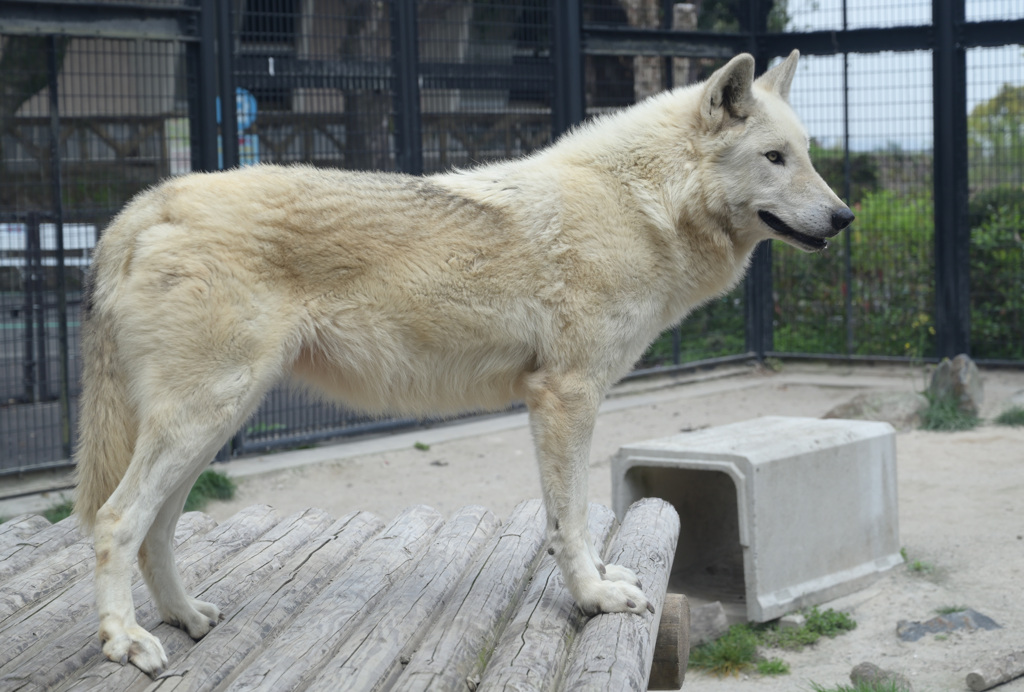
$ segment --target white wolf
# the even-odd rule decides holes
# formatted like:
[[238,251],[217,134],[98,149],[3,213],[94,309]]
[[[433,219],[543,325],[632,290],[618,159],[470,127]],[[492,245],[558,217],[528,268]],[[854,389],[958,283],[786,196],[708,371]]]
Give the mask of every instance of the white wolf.
[[773,237],[807,251],[818,251],[854,217],[812,169],[807,135],[786,100],[799,56],[795,53],[754,82],[752,56],[740,54],[703,83],[668,92],[587,124],[528,158],[427,177],[269,166],[174,178],[135,198],[104,233],[96,252],[85,326],[77,511],[83,525],[94,530],[99,631],[105,656],[155,674],[168,664],[160,642],[136,623],[130,580],[134,554],[162,618],[201,638],[222,618],[217,606],[187,596],[174,564],[170,541],[186,495],[202,469],[275,384],[287,376],[361,411],[418,414],[501,407],[517,399],[528,405],[547,514],[547,537],[569,590],[585,612],[653,611],[629,568],[603,564],[587,533],[587,468],[592,429],[603,394],[632,367],[657,334],[740,281],[756,243]]

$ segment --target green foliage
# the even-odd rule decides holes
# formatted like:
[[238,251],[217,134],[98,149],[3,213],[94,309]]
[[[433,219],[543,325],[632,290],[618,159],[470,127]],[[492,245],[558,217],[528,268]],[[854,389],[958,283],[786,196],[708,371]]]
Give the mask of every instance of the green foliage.
[[1024,427],[1024,407],[1020,406],[1013,406],[999,414],[995,419],[994,423],[1001,425],[1019,427]]
[[[934,353],[934,308],[933,209],[930,191],[924,190],[903,194],[890,190],[866,192],[861,203],[853,208],[858,218],[848,232],[852,270],[848,282],[845,270],[846,240],[840,235],[826,252],[812,257],[779,242],[772,245],[776,321],[775,347],[778,351],[802,353],[847,353],[847,327],[853,328],[853,354],[923,357]],[[853,325],[846,325],[845,306],[847,290],[851,292]]]
[[981,423],[978,416],[961,410],[956,401],[950,397],[937,397],[929,393],[925,393],[929,405],[921,413],[921,429],[932,431],[960,431],[973,429]]
[[971,229],[970,280],[972,357],[984,358],[1024,359],[1024,340],[1020,339],[1024,331],[1024,240],[1021,233],[1024,228],[1024,200],[993,208],[987,207],[987,218]]
[[689,667],[703,670],[720,676],[729,675],[737,675],[753,663],[757,654],[757,636],[748,625],[733,625],[725,635],[718,639],[696,647],[690,652]]
[[782,660],[777,658],[757,660],[756,668],[758,672],[763,675],[780,675],[789,674],[790,671],[789,664]]
[[[872,153],[857,153],[851,152],[849,157],[850,173],[850,197],[847,202],[855,205],[861,202],[867,194],[877,192],[880,187],[878,158]],[[846,162],[842,148],[823,148],[812,142],[810,153],[814,167],[840,198],[844,195]]]
[[822,612],[815,607],[805,614],[806,622],[804,626],[799,628],[779,628],[777,622],[765,626],[761,633],[760,641],[767,646],[797,650],[815,643],[823,636],[833,638],[845,632],[856,628],[856,623],[848,614],[830,609]]
[[414,443],[414,448],[421,451],[430,451],[430,445],[418,441]]
[[233,498],[237,486],[228,476],[208,469],[201,474],[190,491],[184,506],[184,511],[198,511],[205,507],[209,500],[214,499],[227,500]]
[[43,511],[43,516],[52,523],[56,523],[66,518],[71,515],[74,509],[73,502],[71,499],[63,499],[60,503],[56,504],[48,509]]
[[968,609],[968,606],[956,605],[946,606],[935,609],[935,612],[939,615],[947,615],[962,612]]
[[[988,187],[992,182],[1021,184],[1024,180],[1024,100],[1024,86],[1004,85],[998,94],[989,100],[976,106],[968,117],[968,140],[971,184],[979,187]],[[990,176],[998,178],[992,181],[987,180]]]
[[753,666],[762,674],[778,675],[789,673],[788,663],[776,658],[758,658],[758,646],[797,650],[817,642],[822,636],[833,637],[856,628],[856,622],[847,614],[829,609],[821,613],[816,607],[804,613],[806,620],[804,627],[780,629],[777,623],[753,626],[746,624],[733,625],[725,635],[717,640],[695,647],[691,652],[689,666],[722,676],[736,674]]

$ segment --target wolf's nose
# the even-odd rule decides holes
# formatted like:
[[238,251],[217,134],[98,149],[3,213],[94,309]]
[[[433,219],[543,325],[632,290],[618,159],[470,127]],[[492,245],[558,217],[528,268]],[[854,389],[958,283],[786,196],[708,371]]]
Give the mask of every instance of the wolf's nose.
[[841,231],[850,225],[855,218],[855,216],[848,207],[844,207],[837,211],[833,212],[831,219],[831,223],[834,230]]

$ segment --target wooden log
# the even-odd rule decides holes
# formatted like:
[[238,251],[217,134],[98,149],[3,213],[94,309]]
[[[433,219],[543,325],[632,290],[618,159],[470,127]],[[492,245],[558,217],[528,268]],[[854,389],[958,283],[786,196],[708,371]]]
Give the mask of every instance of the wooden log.
[[370,690],[385,689],[400,674],[402,662],[408,662],[415,648],[476,555],[500,526],[500,522],[488,509],[471,505],[462,509],[449,519],[431,544],[418,559],[415,567],[404,579],[393,586],[388,597],[349,633],[347,640],[306,689],[312,692],[335,692],[339,690]]
[[391,586],[415,566],[417,555],[429,545],[442,524],[442,518],[435,510],[420,505],[406,510],[361,550],[352,562],[339,571],[334,581],[313,598],[275,642],[273,648],[258,655],[227,689],[236,691],[256,689],[278,691],[300,688],[317,675],[321,666],[339,650],[355,626],[391,595]]
[[971,692],[981,692],[1019,677],[1024,676],[1024,651],[1017,651],[986,662],[966,675],[966,682]]
[[667,593],[661,612],[648,685],[649,690],[677,690],[682,686],[689,659],[689,628],[690,612],[689,603],[684,594]]
[[160,691],[194,690],[219,687],[241,671],[250,660],[276,645],[276,638],[308,603],[331,582],[339,567],[349,561],[364,544],[384,528],[384,523],[374,515],[364,512],[354,512],[337,521],[326,531],[290,558],[284,568],[253,591],[243,603],[237,603],[234,610],[228,613],[225,621],[179,658],[172,661],[170,669],[159,679]]
[[524,585],[539,560],[545,539],[545,513],[543,505],[538,499],[519,504],[502,528],[479,554],[452,595],[436,624],[427,635],[392,688],[406,692],[446,692],[464,689],[468,679],[478,680],[487,661],[487,652],[493,649],[502,625],[510,616],[524,590]]
[[[0,650],[0,668],[30,648],[38,649],[41,644],[64,633],[82,618],[88,616],[94,608],[95,599],[93,580],[84,575],[66,588],[49,595],[45,600],[33,603],[31,607],[22,609],[0,623],[0,638],[5,644]],[[194,511],[182,517],[175,534],[175,546],[183,546],[194,537],[204,535],[217,524],[210,516]],[[136,568],[135,580],[139,578]],[[87,543],[92,544],[87,539],[81,539]]]
[[[575,643],[564,677],[564,690],[642,690],[647,689],[659,624],[658,615],[638,616],[626,613],[600,614],[587,622]],[[661,613],[679,532],[679,517],[672,505],[658,498],[645,498],[635,503],[628,511],[609,551],[609,562],[626,566],[635,570],[656,613]]]
[[[511,689],[520,692],[551,689],[558,681],[570,643],[586,619],[566,588],[553,557],[545,552],[521,602],[500,637],[479,682],[478,689],[495,690]],[[615,524],[614,514],[607,507],[591,504],[588,527],[599,550],[605,546]]]
[[0,560],[6,555],[6,551],[18,546],[24,539],[30,537],[51,526],[50,522],[44,517],[37,514],[23,514],[14,517],[0,524]]
[[[4,666],[0,666],[0,679],[9,678],[21,681],[23,690],[50,690],[105,660],[102,654],[101,644],[97,636],[98,620],[94,609],[90,609],[87,615],[68,625],[62,633],[56,637],[28,648]],[[188,543],[186,553],[179,562],[186,588],[193,589],[200,580],[220,566],[226,559],[257,539],[278,523],[278,515],[272,508],[265,506],[253,506],[240,511],[215,529]],[[133,588],[137,619],[144,627],[152,628],[159,619],[144,584],[140,580]]]
[[[221,562],[220,568],[210,573],[194,591],[197,598],[216,604],[227,617],[253,593],[263,588],[267,580],[271,579],[295,553],[316,542],[335,521],[324,510],[308,509],[287,517],[227,560]],[[80,692],[116,690],[126,690],[149,681],[148,676],[133,666],[125,666],[100,658],[74,682],[73,687]],[[187,651],[203,644],[205,637],[197,643],[182,629],[159,621],[155,616],[152,621],[139,621],[159,638],[180,679],[186,673],[177,663]],[[187,683],[208,689],[207,682],[198,676],[190,676]],[[207,646],[214,647],[217,639],[213,639]]]
[[[40,530],[32,535],[26,536],[16,541],[9,541],[5,547],[0,550],[0,585],[7,589],[7,583],[16,576],[20,576],[38,562],[53,554],[82,539],[77,523],[77,518],[71,517],[52,525],[44,518],[32,515],[35,519],[26,519],[21,522],[21,526],[41,526]],[[44,521],[45,527],[39,524],[39,520]]]

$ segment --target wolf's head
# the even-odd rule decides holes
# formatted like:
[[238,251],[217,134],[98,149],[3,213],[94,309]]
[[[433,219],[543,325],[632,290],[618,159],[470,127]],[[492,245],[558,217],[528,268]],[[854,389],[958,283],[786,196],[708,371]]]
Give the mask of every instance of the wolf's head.
[[730,224],[737,236],[754,242],[767,238],[777,238],[805,251],[820,251],[827,247],[827,239],[837,234],[853,221],[854,215],[813,168],[808,152],[809,138],[787,100],[800,53],[794,50],[785,61],[754,80],[754,59],[748,54],[739,55],[713,74],[703,85],[698,118],[709,160],[706,171],[715,181],[714,188],[730,219]]

